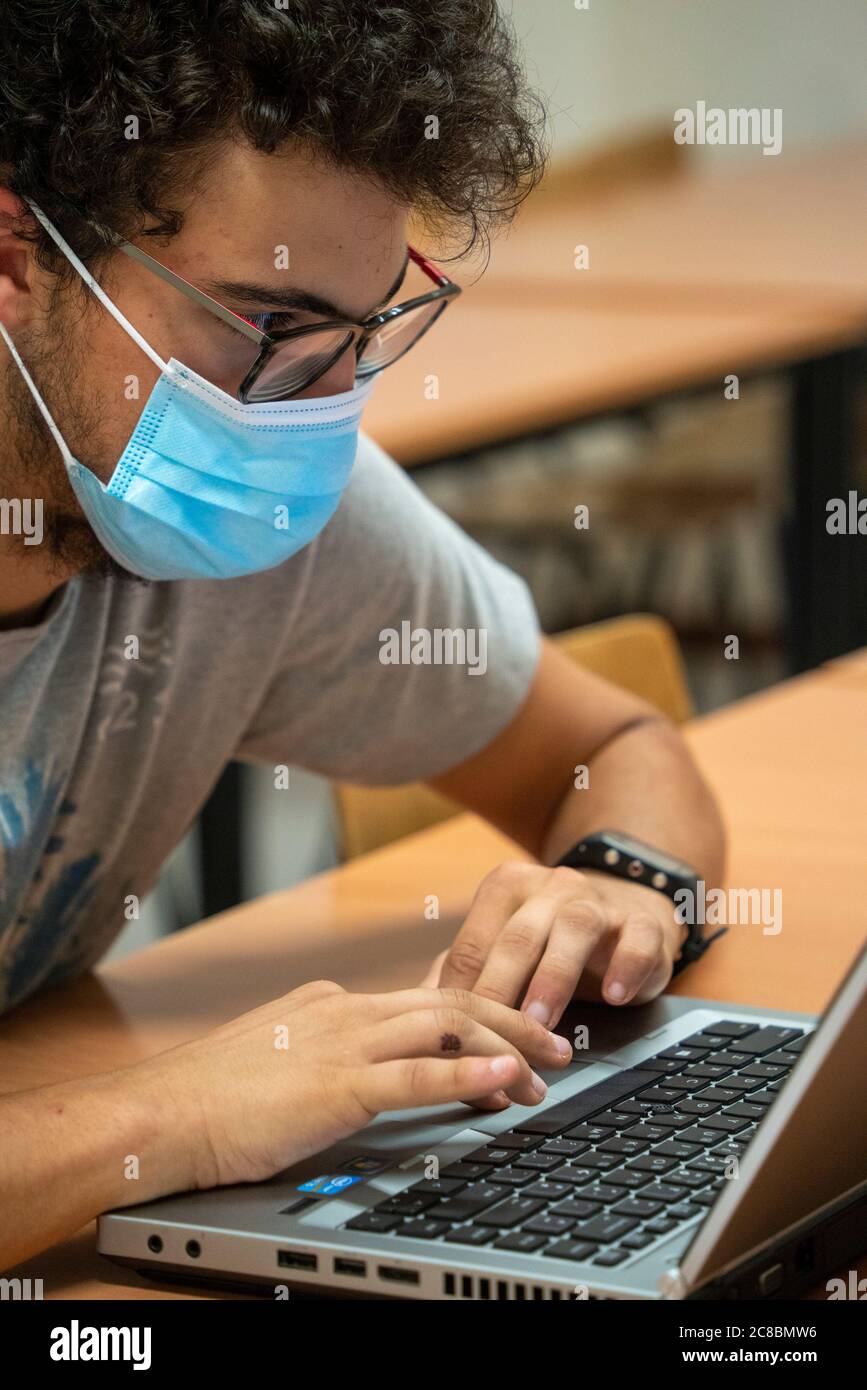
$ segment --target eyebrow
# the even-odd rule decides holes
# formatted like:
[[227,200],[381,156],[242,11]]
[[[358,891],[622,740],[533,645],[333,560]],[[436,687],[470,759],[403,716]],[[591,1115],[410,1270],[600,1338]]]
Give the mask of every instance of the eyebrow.
[[[355,315],[346,311],[327,299],[308,292],[298,287],[275,286],[252,282],[242,282],[227,280],[214,280],[202,284],[203,289],[217,299],[226,300],[263,312],[300,309],[328,317],[357,322]],[[363,317],[367,318],[385,305],[399,290],[405,278],[409,262],[409,254],[407,250],[400,273],[383,298]]]

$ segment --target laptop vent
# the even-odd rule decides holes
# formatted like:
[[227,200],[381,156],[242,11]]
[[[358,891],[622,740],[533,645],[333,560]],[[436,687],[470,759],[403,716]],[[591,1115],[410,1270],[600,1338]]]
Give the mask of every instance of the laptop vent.
[[[525,1281],[516,1281],[469,1275],[456,1271],[448,1271],[443,1274],[442,1290],[445,1297],[466,1300],[499,1301],[521,1301],[570,1300],[571,1290],[565,1290],[558,1286]],[[590,1301],[599,1301],[596,1295],[590,1295]]]

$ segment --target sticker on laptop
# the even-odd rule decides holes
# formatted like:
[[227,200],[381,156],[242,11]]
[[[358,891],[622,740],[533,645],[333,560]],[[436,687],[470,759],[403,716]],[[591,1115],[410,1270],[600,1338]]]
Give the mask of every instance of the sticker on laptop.
[[355,1184],[364,1180],[362,1176],[358,1176],[347,1174],[329,1175],[317,1177],[299,1185],[298,1190],[302,1192],[316,1193],[323,1196],[336,1194]]
[[376,1174],[390,1167],[392,1159],[384,1159],[371,1155],[357,1155],[343,1165],[343,1171],[362,1174]]

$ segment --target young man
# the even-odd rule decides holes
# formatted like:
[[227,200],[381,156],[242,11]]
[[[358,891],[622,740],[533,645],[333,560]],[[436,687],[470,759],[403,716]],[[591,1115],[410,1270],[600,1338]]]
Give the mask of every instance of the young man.
[[[537,114],[493,0],[288,0],[285,4],[174,0],[7,0],[0,42],[0,417],[4,426],[0,487],[8,523],[0,536],[0,1008],[92,967],[123,925],[127,896],[145,894],[231,757],[305,766],[336,778],[387,784],[423,778],[510,834],[536,861],[505,864],[485,880],[432,988],[354,997],[330,982],[312,983],[194,1042],[134,1067],[0,1099],[0,1266],[46,1247],[103,1209],[183,1188],[262,1179],[392,1108],[462,1099],[490,1107],[536,1102],[545,1091],[532,1069],[564,1063],[551,1029],[574,993],[624,1005],[664,989],[686,938],[667,893],[610,875],[605,857],[589,872],[554,865],[585,837],[607,828],[642,839],[648,871],[667,853],[713,882],[721,871],[722,835],[715,807],[676,731],[648,707],[574,667],[540,639],[526,589],[433,509],[374,443],[356,433],[370,373],[412,347],[450,293],[443,273],[407,249],[407,215],[481,236],[512,210],[542,170]],[[412,626],[487,635],[485,672],[464,664],[384,664],[381,632]],[[371,317],[408,294],[434,296],[382,322]],[[132,1193],[121,1164],[136,1152],[143,1176]],[[574,789],[575,765],[590,766],[590,788]],[[278,1023],[290,1028],[290,1050],[273,1048]],[[417,351],[421,410],[425,369],[423,340]]]

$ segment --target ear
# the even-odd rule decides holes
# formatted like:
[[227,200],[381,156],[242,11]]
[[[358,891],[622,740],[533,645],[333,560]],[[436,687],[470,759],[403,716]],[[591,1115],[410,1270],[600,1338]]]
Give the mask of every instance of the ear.
[[27,322],[31,309],[30,277],[32,264],[32,251],[30,245],[19,238],[13,228],[28,211],[21,199],[7,188],[0,186],[0,322],[11,331]]

